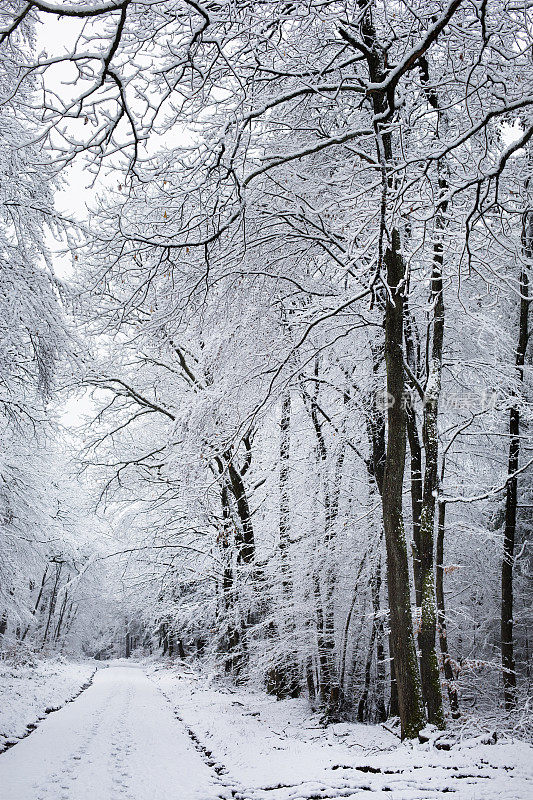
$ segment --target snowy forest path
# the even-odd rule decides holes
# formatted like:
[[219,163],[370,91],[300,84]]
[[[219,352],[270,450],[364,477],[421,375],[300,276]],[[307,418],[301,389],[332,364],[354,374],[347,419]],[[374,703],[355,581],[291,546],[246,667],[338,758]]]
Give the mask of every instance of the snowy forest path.
[[47,716],[33,733],[0,756],[0,800],[229,800],[309,800],[313,798],[355,800],[372,796],[372,800],[442,800],[450,794],[460,800],[523,800],[532,796],[531,747],[524,742],[504,741],[489,745],[475,739],[447,752],[420,745],[400,744],[396,738],[380,727],[341,723],[326,730],[314,725],[303,702],[291,700],[281,704],[261,693],[228,691],[183,668],[146,669],[137,665],[112,664],[97,671],[92,684],[75,700]]
[[140,667],[111,666],[97,672],[92,685],[74,702],[47,717],[34,733],[0,757],[0,794],[3,800],[154,800],[159,797],[168,800],[211,800],[226,796],[226,792],[213,771],[208,768],[194,747],[182,725],[176,720],[172,708]]

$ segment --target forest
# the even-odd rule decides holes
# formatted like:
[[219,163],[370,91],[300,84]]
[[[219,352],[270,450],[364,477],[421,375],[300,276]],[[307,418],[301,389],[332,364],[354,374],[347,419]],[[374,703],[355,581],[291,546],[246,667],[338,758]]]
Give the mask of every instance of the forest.
[[348,722],[385,726],[407,740],[459,729],[475,718],[526,739],[531,734],[532,670],[533,377],[530,311],[533,253],[533,3],[526,0],[1,0],[0,22],[0,664],[32,664],[41,659],[141,660],[197,670],[228,687],[306,703],[325,728]]

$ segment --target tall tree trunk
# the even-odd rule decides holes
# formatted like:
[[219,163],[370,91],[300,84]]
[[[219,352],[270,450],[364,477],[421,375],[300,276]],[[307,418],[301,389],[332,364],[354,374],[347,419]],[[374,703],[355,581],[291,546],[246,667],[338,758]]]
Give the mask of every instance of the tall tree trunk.
[[[412,622],[408,557],[405,537],[402,500],[406,450],[405,386],[403,361],[404,305],[406,270],[401,252],[399,230],[392,228],[390,243],[382,260],[388,289],[385,299],[385,359],[387,376],[388,412],[387,444],[382,499],[384,528],[387,556],[387,573],[392,651],[398,695],[398,702],[403,736],[411,738],[416,736],[424,724],[419,671]],[[384,91],[374,91],[372,95],[377,154],[382,173],[382,200],[381,211],[383,221],[387,213],[388,192],[393,188],[393,164],[392,137],[387,119],[392,112],[389,98]],[[372,15],[372,7],[364,0],[359,0],[358,5],[362,12],[361,33],[370,82],[378,84],[387,78],[386,50],[379,42]],[[381,248],[386,236],[383,225],[379,239]],[[346,41],[352,41],[349,32],[340,31]]]
[[290,534],[290,488],[289,484],[291,400],[290,390],[287,390],[282,399],[280,424],[279,481],[280,500],[279,515],[279,552],[281,579],[281,607],[279,611],[280,616],[277,625],[282,644],[282,650],[279,663],[275,664],[270,673],[269,679],[270,691],[280,699],[288,697],[297,697],[301,691],[300,670],[296,654],[293,649],[294,635],[293,588],[291,564],[289,558]]
[[230,454],[228,454],[227,461],[227,468],[231,489],[235,499],[235,503],[238,517],[238,525],[240,529],[240,534],[236,541],[238,562],[243,564],[252,565],[255,560],[255,544],[253,527],[247,493],[243,478],[241,472],[234,464]]
[[239,675],[242,671],[246,658],[246,648],[245,633],[248,619],[243,619],[239,616],[238,605],[239,588],[238,581],[238,573],[233,562],[233,552],[236,551],[236,566],[254,567],[255,559],[255,542],[248,497],[243,478],[244,469],[239,469],[231,450],[216,459],[221,489],[221,501],[223,517],[223,530],[219,539],[220,550],[223,564],[222,595],[227,627],[226,643],[229,655],[226,661],[226,671]]
[[422,604],[422,587],[420,554],[421,550],[420,525],[423,497],[422,464],[422,453],[414,410],[410,402],[406,410],[407,420],[407,430],[410,453],[410,471],[411,493],[412,524],[413,538],[412,543],[413,565],[413,572],[416,604],[419,609]]
[[232,512],[228,487],[225,481],[221,489],[221,500],[223,519],[223,529],[218,540],[222,563],[222,595],[223,615],[226,627],[226,634],[222,649],[227,655],[225,661],[225,671],[237,674],[241,671],[243,664],[242,637],[242,628],[236,605],[236,594],[235,579],[232,556]]
[[370,348],[372,360],[373,384],[370,394],[369,411],[366,417],[366,423],[370,455],[367,465],[369,475],[371,492],[374,483],[381,499],[383,492],[384,473],[386,457],[386,421],[384,409],[377,402],[378,383],[382,380],[381,372],[383,364],[384,355],[382,346],[378,347],[370,341]]
[[54,641],[59,641],[60,634],[68,601],[68,593],[69,592],[65,591],[64,596],[63,603],[62,601],[59,617],[56,628],[54,636]]
[[[377,552],[377,563],[371,579],[371,589],[373,612],[371,633],[364,673],[364,688],[358,706],[358,721],[374,720],[378,722],[384,721],[386,715],[383,689],[384,687],[384,638],[383,621],[380,614],[381,574],[381,554],[382,536],[379,537]],[[374,646],[376,650],[376,690],[374,700],[375,714],[371,716],[370,690],[371,680],[371,671],[374,654]]]
[[423,422],[422,435],[425,458],[423,493],[420,523],[421,628],[419,638],[421,654],[421,676],[423,697],[427,708],[428,721],[441,729],[445,726],[438,660],[435,647],[437,618],[434,565],[434,536],[436,496],[438,491],[438,455],[439,449],[438,426],[438,412],[441,384],[444,325],[444,308],[442,275],[443,257],[442,233],[447,203],[440,203],[435,220],[435,236],[430,298],[433,311],[433,326],[430,357],[427,367],[428,375],[424,393]]
[[315,672],[316,674],[313,658],[312,656],[308,656],[305,667],[306,675],[306,681],[308,693],[309,702],[314,708],[314,702],[316,698],[316,689]]
[[345,621],[341,649],[339,664],[339,679],[342,690],[346,692],[347,686],[346,673],[346,669],[348,642],[348,636],[352,621],[354,611],[359,593],[359,581],[365,563],[367,558],[367,553],[364,553],[360,563],[358,571],[355,579],[352,599],[348,613]]
[[[35,617],[39,608],[39,606],[45,586],[48,573],[49,564],[47,563],[43,574],[40,587],[36,601],[34,607],[32,614],[34,618]],[[21,637],[21,641],[25,641],[24,640],[28,633],[31,626],[28,624],[23,633]]]
[[41,649],[44,648],[48,635],[52,617],[54,613],[55,609],[58,588],[63,564],[60,562],[56,564],[56,573],[55,580],[50,599],[49,608],[46,625],[41,646]]
[[[385,462],[386,458],[386,423],[384,409],[377,404],[377,382],[379,378],[384,355],[382,349],[375,346],[370,341],[370,348],[372,357],[373,385],[370,395],[369,413],[366,420],[367,433],[369,441],[370,458],[366,464],[369,476],[370,496],[376,490],[382,503]],[[376,627],[376,704],[377,720],[382,722],[386,717],[385,700],[385,635],[383,619],[376,613],[379,609],[382,574],[380,561],[379,576],[379,587],[376,594],[373,598],[374,612],[373,623]],[[390,651],[390,679],[391,715],[398,715],[396,682],[394,675],[394,659],[391,646]],[[382,537],[382,531],[379,538],[381,543]]]
[[424,719],[417,657],[412,622],[410,595],[409,569],[403,519],[402,499],[406,449],[405,392],[403,358],[403,297],[405,277],[405,265],[400,250],[400,238],[397,230],[393,228],[391,245],[387,249],[385,257],[386,278],[390,294],[386,299],[385,322],[385,358],[387,374],[388,414],[387,449],[382,500],[384,529],[387,554],[387,570],[391,633],[402,735],[409,738],[415,737],[424,725]]
[[79,604],[74,604],[74,601],[71,601],[67,615],[67,619],[63,629],[65,630],[64,637],[65,640],[71,629],[73,625],[79,608]]
[[[446,504],[442,500],[438,507],[438,515],[436,547],[436,589],[437,623],[438,634],[448,697],[453,718],[459,718],[459,711],[458,696],[454,673],[449,652],[447,633],[443,579],[444,575],[444,549]],[[441,487],[443,481],[445,462],[443,457],[441,469]]]
[[[439,450],[438,427],[438,413],[441,385],[444,326],[445,314],[443,292],[443,233],[446,226],[445,217],[448,206],[447,200],[439,199],[435,215],[432,271],[430,296],[432,331],[429,327],[427,336],[431,338],[431,347],[427,347],[428,357],[426,366],[427,378],[424,390],[422,436],[425,460],[424,477],[420,515],[419,540],[421,611],[421,628],[419,636],[421,655],[421,673],[422,691],[428,714],[428,721],[440,728],[445,726],[438,660],[435,647],[437,620],[437,607],[435,591],[434,554],[435,507],[438,488],[438,458]],[[439,124],[445,124],[446,120],[440,112],[437,94],[430,82],[428,59],[423,55],[419,61],[421,78],[429,104],[436,113]],[[438,185],[441,198],[448,190],[448,183],[439,165]],[[440,138],[438,125],[435,132],[435,138]]]
[[[421,608],[422,598],[421,568],[420,555],[421,548],[420,537],[420,522],[422,507],[423,490],[422,467],[422,450],[417,425],[414,403],[411,398],[406,398],[406,414],[407,432],[410,454],[411,509],[412,515],[412,556],[416,606]],[[406,298],[405,307],[405,329],[404,333],[406,357],[409,366],[414,377],[418,379],[420,375],[420,341],[415,322],[411,315]],[[416,387],[412,381],[412,387],[413,395],[416,391]]]
[[[508,479],[506,489],[505,518],[502,568],[501,573],[501,652],[505,709],[512,709],[516,704],[516,678],[513,633],[513,577],[517,508],[517,471],[519,467],[520,443],[520,411],[519,402],[516,398],[510,410],[509,429],[510,438],[508,462]],[[527,264],[523,265],[520,276],[520,306],[518,340],[516,354],[516,370],[518,381],[523,382],[523,370],[529,334],[529,283]],[[533,254],[533,212],[529,209],[524,213],[522,236],[524,259],[529,262]]]
[[[323,482],[323,497],[325,518],[322,544],[323,558],[319,566],[315,566],[312,580],[316,607],[319,674],[320,678],[319,697],[324,719],[330,721],[336,720],[341,704],[341,691],[336,654],[334,614],[334,591],[335,585],[334,562],[334,524],[338,511],[338,496],[333,492],[327,472],[327,451],[324,434],[319,418],[318,405],[318,382],[314,396],[310,398],[309,407],[311,418],[317,441],[317,460],[321,466]],[[319,364],[318,357],[315,361],[315,374],[318,378]],[[334,471],[337,478],[337,468],[342,469],[342,459]]]

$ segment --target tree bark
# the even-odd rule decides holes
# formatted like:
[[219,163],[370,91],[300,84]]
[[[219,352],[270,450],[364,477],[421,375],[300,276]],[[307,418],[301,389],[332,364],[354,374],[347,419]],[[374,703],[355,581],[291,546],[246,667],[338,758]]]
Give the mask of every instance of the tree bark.
[[[518,484],[516,473],[519,467],[520,445],[520,410],[518,398],[514,392],[515,400],[510,410],[509,427],[510,439],[508,461],[508,479],[506,489],[503,557],[501,575],[501,648],[503,683],[505,708],[509,710],[516,706],[516,679],[513,632],[513,576],[516,529]],[[523,383],[525,355],[529,336],[529,280],[526,263],[523,265],[520,276],[520,303],[518,339],[515,364],[517,377],[520,383]],[[529,261],[533,253],[533,211],[528,209],[524,214],[522,236],[524,258]]]
[[[34,618],[37,613],[42,596],[45,587],[48,571],[48,563],[47,563],[43,574],[39,591],[34,607],[32,614]],[[28,633],[31,626],[28,624],[23,633],[20,641],[24,641],[24,640]]]
[[291,399],[290,390],[287,390],[282,399],[280,424],[279,481],[280,500],[279,515],[279,555],[280,561],[282,606],[278,625],[280,636],[283,642],[280,662],[274,665],[269,676],[270,691],[279,699],[299,696],[301,689],[300,669],[296,655],[293,649],[294,632],[293,589],[291,566],[289,559],[290,533],[290,489],[289,484]]
[[254,534],[249,504],[246,490],[241,472],[234,464],[230,454],[227,455],[227,467],[230,484],[235,500],[240,530],[240,536],[236,539],[237,551],[237,559],[239,563],[250,565],[254,564],[255,556],[255,545]]
[[222,650],[228,654],[225,661],[225,672],[239,674],[243,667],[242,626],[237,617],[235,577],[232,560],[232,549],[231,544],[232,534],[231,530],[232,514],[228,487],[224,481],[221,490],[221,500],[223,519],[223,529],[218,540],[222,562],[222,597],[223,611],[226,627],[226,635]]
[[[369,443],[370,457],[367,464],[371,497],[376,489],[382,503],[385,462],[386,458],[386,429],[385,414],[382,408],[377,405],[377,383],[383,358],[383,351],[370,343],[370,348],[372,356],[372,367],[374,382],[370,395],[369,413],[366,422]],[[376,616],[379,610],[382,578],[382,570],[380,561],[377,595],[373,593],[373,605],[374,609],[373,624],[376,628],[375,640],[376,644],[376,706],[377,722],[386,719],[385,699],[385,635],[383,619]],[[391,647],[390,660],[390,680],[391,714],[398,714],[397,701],[396,682],[394,676],[394,660]],[[382,531],[379,538],[382,542]]]
[[[423,400],[422,440],[424,449],[425,462],[419,530],[419,542],[421,610],[421,628],[419,636],[421,655],[421,677],[423,698],[427,707],[428,721],[441,729],[445,726],[438,660],[435,647],[437,620],[437,610],[434,567],[434,537],[436,496],[438,491],[438,457],[439,453],[438,414],[441,384],[445,311],[443,293],[443,232],[445,228],[445,216],[449,202],[440,198],[435,212],[433,255],[430,297],[432,309],[432,324],[431,347],[427,347],[428,356],[426,366],[427,376]],[[428,57],[422,56],[419,61],[422,81],[429,104],[437,114],[438,122],[445,122],[440,112],[437,94],[430,83]],[[439,168],[438,186],[441,198],[448,188],[448,183]],[[439,136],[438,127],[435,136]],[[428,344],[430,334],[428,329]]]
[[48,616],[41,646],[41,650],[44,648],[48,635],[53,614],[54,614],[58,587],[63,564],[62,562],[56,562],[56,573],[55,580],[50,599]]
[[[450,657],[448,645],[443,581],[444,573],[444,550],[445,516],[446,507],[445,502],[439,502],[438,515],[436,550],[436,589],[437,623],[440,647],[448,697],[453,718],[459,718],[458,694],[455,680],[455,676]],[[441,469],[441,486],[444,473],[444,459]]]
[[404,396],[403,339],[403,296],[405,276],[405,266],[400,250],[400,238],[397,230],[393,228],[391,245],[387,249],[385,256],[386,277],[390,294],[386,300],[385,323],[385,358],[387,374],[388,414],[387,448],[382,502],[387,558],[387,571],[392,643],[401,722],[402,736],[409,738],[416,737],[425,723],[421,697],[420,681],[412,622],[409,585],[409,571],[403,519],[402,498],[406,448],[406,426]]
[[[422,475],[422,449],[417,424],[413,399],[408,398],[406,404],[407,435],[409,444],[410,456],[411,507],[412,517],[412,552],[413,572],[416,606],[420,609],[422,601],[422,591],[420,553],[421,548],[420,537],[420,522],[422,507],[423,484]],[[406,358],[412,373],[417,379],[420,375],[420,341],[415,322],[412,317],[406,299],[405,333],[404,331]],[[417,390],[413,383],[412,389],[413,393]]]
[[[421,628],[419,638],[421,654],[421,677],[423,697],[427,708],[428,721],[441,729],[445,726],[438,660],[435,647],[436,637],[437,611],[435,594],[434,545],[435,508],[438,487],[438,455],[439,449],[438,426],[438,412],[441,384],[444,325],[444,308],[442,274],[443,256],[442,241],[439,237],[434,244],[434,250],[430,297],[433,308],[433,328],[427,380],[424,395],[422,438],[424,447],[425,463],[422,504],[420,518],[420,573],[421,595]],[[444,225],[443,216],[448,204],[440,203],[435,221],[435,237],[439,236]]]
[[[315,567],[312,579],[316,608],[319,675],[319,698],[324,720],[333,721],[337,718],[342,701],[336,652],[333,596],[335,587],[335,578],[333,566],[334,532],[333,527],[338,511],[338,496],[332,488],[327,472],[327,449],[323,430],[318,415],[317,398],[319,383],[314,395],[309,402],[309,410],[317,441],[317,459],[322,468],[324,507],[325,516],[323,542],[323,560],[320,571]],[[318,378],[319,364],[318,357],[315,361],[315,374]],[[337,460],[336,477],[340,462]],[[340,458],[344,457],[341,450]]]
[[65,591],[64,596],[63,603],[62,601],[59,617],[56,628],[54,637],[54,641],[59,641],[60,634],[68,601],[68,593],[69,592]]
[[[374,717],[377,723],[385,720],[386,714],[383,690],[384,684],[384,638],[383,621],[380,615],[381,571],[381,552],[382,536],[379,537],[376,567],[371,579],[371,588],[373,612],[372,626],[370,639],[365,666],[364,687],[358,706],[358,721],[371,721]],[[371,670],[375,646],[376,652],[376,690],[374,699],[375,715],[371,715],[370,691],[371,679]]]
[[[392,651],[402,732],[402,737],[415,738],[425,723],[421,694],[420,679],[412,622],[410,595],[409,568],[403,518],[402,497],[406,450],[405,386],[403,360],[405,265],[400,249],[400,233],[393,227],[389,245],[382,260],[388,289],[385,300],[385,360],[387,376],[388,407],[387,416],[387,442],[382,496],[384,530],[387,556],[387,573]],[[377,153],[382,173],[382,220],[386,216],[388,191],[394,186],[391,171],[393,165],[392,136],[389,128],[383,128],[393,110],[391,104],[392,98],[382,91],[372,93]],[[361,27],[363,49],[372,83],[380,83],[387,78],[386,51],[379,41],[372,17],[372,7],[363,0],[358,5],[363,12]],[[385,232],[382,227],[380,242],[384,242]]]
[[406,410],[407,430],[410,453],[410,472],[411,494],[412,524],[413,537],[412,544],[414,585],[416,606],[420,608],[422,604],[422,587],[420,554],[421,550],[420,531],[420,523],[422,508],[423,483],[422,478],[422,452],[416,422],[414,410],[410,404]]

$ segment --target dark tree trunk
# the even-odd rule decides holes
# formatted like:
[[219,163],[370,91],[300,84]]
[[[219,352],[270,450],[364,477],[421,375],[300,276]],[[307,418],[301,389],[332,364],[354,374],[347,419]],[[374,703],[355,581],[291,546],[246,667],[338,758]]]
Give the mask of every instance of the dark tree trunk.
[[[425,463],[422,505],[420,517],[420,573],[421,595],[421,628],[419,639],[421,654],[421,671],[422,691],[428,714],[428,721],[441,729],[445,726],[438,660],[435,647],[437,623],[437,610],[434,565],[434,537],[436,496],[438,491],[438,413],[441,385],[444,328],[445,316],[442,273],[443,267],[443,236],[448,201],[439,200],[435,217],[435,222],[430,300],[433,311],[431,346],[426,367],[427,377],[424,395],[422,437],[424,449]],[[423,56],[420,62],[422,79],[430,106],[437,112],[440,122],[441,118],[437,96],[429,81],[429,68],[427,59]],[[448,190],[448,182],[440,173],[438,183],[441,196]]]
[[65,591],[64,598],[62,603],[59,617],[55,632],[54,639],[56,642],[59,641],[62,626],[67,605],[68,601],[68,593],[69,592]]
[[315,670],[312,656],[308,656],[306,664],[306,680],[309,700],[311,705],[313,705],[316,698]]
[[398,702],[403,736],[410,738],[417,736],[424,724],[424,717],[421,699],[420,681],[412,622],[410,595],[409,569],[403,519],[402,498],[406,448],[406,434],[405,395],[403,356],[403,325],[404,319],[403,296],[405,276],[405,266],[400,250],[400,238],[397,230],[393,228],[391,246],[387,248],[385,259],[386,277],[390,293],[386,300],[385,323],[385,359],[387,372],[388,414],[387,448],[382,501],[387,560],[387,571],[392,645],[398,696]]
[[242,626],[237,617],[235,579],[232,558],[232,539],[231,524],[232,520],[231,507],[228,487],[224,481],[221,491],[221,501],[223,516],[223,529],[219,538],[219,544],[222,562],[222,592],[223,614],[225,620],[227,633],[223,645],[223,649],[227,654],[225,665],[226,672],[231,672],[238,675],[243,667]]
[[[369,442],[370,458],[367,465],[369,475],[371,495],[376,488],[382,503],[385,462],[386,458],[386,429],[385,414],[382,408],[377,405],[377,383],[379,379],[384,356],[382,348],[377,348],[370,343],[374,383],[370,396],[369,412],[366,422]],[[386,719],[385,696],[385,636],[383,619],[376,614],[379,610],[382,575],[380,560],[379,577],[377,595],[373,595],[374,621],[376,628],[375,640],[376,644],[376,708],[377,722]],[[390,685],[391,703],[394,715],[398,714],[396,686],[394,676],[393,657],[391,651],[390,664]],[[379,537],[381,544],[383,531]]]
[[159,645],[162,649],[162,654],[164,657],[167,653],[169,644],[168,637],[168,622],[162,622],[159,627]]
[[409,402],[406,412],[407,429],[410,452],[410,470],[411,492],[412,523],[413,539],[412,543],[414,584],[416,605],[419,609],[422,604],[422,587],[420,554],[421,550],[420,533],[420,523],[422,507],[422,451],[418,434],[414,410]]
[[77,614],[78,610],[78,604],[75,605],[73,601],[70,602],[66,621],[64,625],[64,631],[65,629],[64,637],[66,638],[73,624]]
[[[382,541],[381,536],[378,545],[377,564],[371,580],[371,587],[373,614],[371,633],[365,666],[364,679],[364,688],[358,706],[358,720],[382,722],[386,716],[383,688],[384,688],[384,637],[383,622],[380,615],[381,573],[381,557],[380,546]],[[374,699],[375,709],[375,714],[371,716],[370,690],[372,665],[374,654],[374,647],[376,651],[376,690]]]
[[[34,607],[32,614],[35,617],[39,608],[39,607],[46,582],[48,571],[48,564],[46,564],[45,569],[43,574],[39,591]],[[21,640],[23,641],[27,635],[31,626],[29,624],[25,629],[22,635]]]
[[[334,543],[334,524],[338,511],[338,495],[333,492],[327,472],[327,449],[323,429],[319,418],[318,401],[318,391],[319,385],[317,382],[314,396],[310,398],[309,407],[310,414],[317,441],[317,461],[321,465],[323,480],[323,496],[325,519],[323,541],[323,562],[320,566],[320,571],[316,565],[312,578],[316,608],[319,675],[319,698],[324,720],[333,722],[338,716],[342,702],[336,652],[333,597],[335,588],[335,577],[333,565]],[[319,374],[318,357],[315,361],[315,377]],[[338,477],[336,468],[334,477]]]
[[[438,660],[435,647],[437,618],[434,565],[434,536],[436,496],[438,491],[438,411],[441,383],[444,326],[444,308],[442,274],[443,256],[441,238],[435,239],[430,299],[433,309],[433,329],[427,379],[424,395],[423,422],[422,436],[424,445],[425,463],[422,505],[420,520],[420,570],[421,596],[421,629],[419,637],[421,656],[421,676],[423,697],[427,708],[428,721],[441,729],[445,726]],[[439,236],[444,226],[443,217],[448,204],[443,203],[439,205],[435,223],[436,228],[435,237]]]
[[48,635],[52,617],[54,613],[56,604],[57,592],[63,564],[60,562],[56,564],[56,573],[55,580],[50,599],[47,620],[42,642],[41,649],[44,648]]
[[[450,657],[448,645],[443,581],[444,573],[444,550],[445,516],[446,507],[445,502],[440,502],[438,509],[438,518],[436,548],[436,595],[438,630],[439,640],[448,697],[453,718],[459,718],[459,711],[457,687],[455,681],[455,676]],[[444,472],[444,459],[441,474],[441,485]]]
[[254,534],[249,504],[247,494],[242,475],[238,468],[234,465],[230,457],[228,457],[227,466],[231,489],[234,496],[240,530],[240,534],[236,541],[238,562],[243,564],[252,565],[255,559],[255,547]]
[[378,347],[371,342],[370,347],[372,361],[373,383],[369,400],[369,412],[366,419],[367,434],[369,443],[370,458],[367,464],[371,488],[374,483],[381,499],[383,492],[383,486],[386,455],[386,422],[385,413],[382,407],[378,405],[377,399],[378,385],[382,380],[382,370],[384,358],[383,346]]
[[[416,737],[424,723],[419,671],[413,630],[410,597],[409,567],[405,537],[402,502],[406,449],[405,385],[403,364],[404,306],[406,271],[400,248],[400,234],[394,227],[391,232],[391,240],[381,264],[388,287],[385,299],[385,360],[387,376],[388,408],[387,444],[382,497],[383,517],[387,558],[387,573],[392,651],[403,737]],[[390,99],[382,90],[372,94],[375,123],[377,153],[382,173],[382,217],[386,216],[388,192],[393,186],[392,170],[393,166],[392,137],[389,129],[382,129],[391,112]],[[386,51],[379,41],[372,17],[372,6],[361,0],[358,4],[363,13],[360,27],[364,54],[367,62],[369,77],[373,83],[380,83],[387,78]],[[385,240],[385,230],[381,229],[380,248]],[[343,37],[350,41],[350,34],[342,31]]]
[[[514,552],[516,532],[518,480],[516,473],[519,467],[520,445],[520,410],[519,401],[515,400],[510,410],[509,429],[510,438],[508,462],[508,479],[506,489],[504,538],[501,578],[501,652],[505,709],[512,709],[516,704],[516,679],[513,632],[513,582]],[[529,281],[526,265],[521,269],[520,282],[520,306],[518,340],[516,354],[516,370],[518,381],[523,382],[524,364],[529,334]],[[522,239],[525,259],[530,260],[533,254],[533,211],[529,210],[524,213]]]
[[[406,402],[406,416],[407,432],[410,454],[410,469],[412,528],[412,548],[413,571],[416,606],[420,609],[422,601],[421,566],[420,557],[421,544],[420,539],[420,521],[422,509],[423,486],[422,471],[422,449],[417,424],[413,397],[407,397]],[[407,362],[414,377],[419,380],[421,363],[420,354],[420,339],[415,322],[411,315],[406,298],[405,305],[405,329],[404,333],[406,357]],[[413,396],[418,389],[411,380]]]

